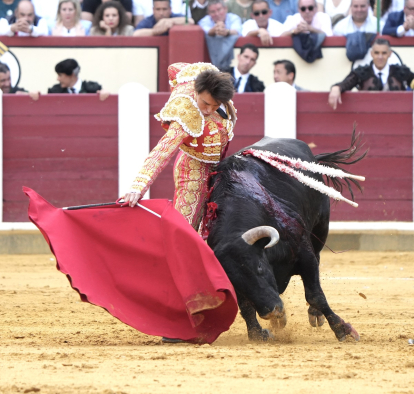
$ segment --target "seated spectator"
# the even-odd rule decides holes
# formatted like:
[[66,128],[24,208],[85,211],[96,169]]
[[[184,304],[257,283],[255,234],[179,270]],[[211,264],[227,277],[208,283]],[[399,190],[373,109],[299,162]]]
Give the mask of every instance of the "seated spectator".
[[388,64],[388,60],[392,53],[389,41],[379,38],[375,40],[371,50],[373,61],[368,65],[358,67],[349,74],[343,81],[332,86],[329,96],[329,103],[333,109],[337,109],[337,103],[341,104],[341,92],[349,91],[355,87],[359,90],[370,91],[404,91],[410,86],[414,78],[414,75],[409,68],[403,65]]
[[250,70],[253,68],[256,63],[259,53],[258,49],[255,45],[251,44],[245,44],[241,49],[239,54],[237,58],[238,60],[237,67],[231,67],[228,72],[233,76],[234,80],[234,85],[236,93],[253,92],[263,92],[265,88],[263,82],[259,80],[255,75],[250,74]]
[[232,13],[239,16],[241,19],[242,23],[246,22],[247,20],[251,18],[251,16],[253,0],[229,0],[226,2],[227,8],[229,13]]
[[3,93],[4,94],[26,94],[30,95],[31,98],[36,101],[39,97],[40,92],[28,92],[24,88],[20,88],[16,86],[14,87],[11,86],[11,80],[10,69],[7,64],[1,63],[0,61],[0,89]]
[[0,0],[0,18],[5,18],[5,19],[12,16],[18,4],[19,0]]
[[45,19],[37,17],[33,5],[30,0],[20,0],[13,16],[6,19],[0,19],[0,35],[14,36],[30,36],[34,37],[41,36],[47,36],[49,32],[47,23]]
[[298,0],[267,0],[269,5],[272,12],[272,18],[283,24],[286,20],[289,15],[293,15],[297,12],[298,6]]
[[299,12],[288,17],[283,25],[283,31],[282,36],[287,36],[296,35],[302,33],[323,33],[327,36],[333,36],[330,17],[327,14],[317,11],[316,0],[299,0],[298,8]]
[[259,37],[263,46],[269,46],[273,44],[272,37],[277,37],[281,35],[283,31],[283,25],[279,22],[271,18],[272,13],[266,0],[255,0],[252,7],[252,18],[244,23],[242,27],[242,36],[255,36]]
[[[136,36],[155,36],[168,35],[169,29],[175,25],[181,25],[185,24],[185,17],[181,14],[174,14],[171,9],[170,0],[153,0],[153,14],[139,22],[133,35]],[[187,23],[194,24],[193,20],[189,18]]]
[[55,66],[55,70],[58,75],[57,80],[60,82],[48,89],[48,93],[68,93],[73,94],[94,93],[98,93],[101,101],[103,101],[109,96],[109,92],[103,91],[101,85],[95,82],[87,81],[82,81],[79,75],[80,67],[75,59],[67,59],[60,62]]
[[351,0],[317,0],[318,11],[326,13],[331,19],[332,26],[333,26],[348,15],[350,11]]
[[[389,14],[393,12],[399,12],[403,10],[404,6],[404,0],[381,0],[381,22],[385,25],[387,19]],[[377,3],[376,0],[370,0],[370,4],[374,15],[377,15],[376,7]]]
[[[153,0],[132,0],[133,5],[132,9],[133,9],[134,26],[137,26],[140,21],[145,18],[153,15]],[[185,15],[185,11],[186,7],[185,1],[181,0],[171,0],[170,3],[171,9],[173,14],[180,14]],[[191,10],[188,11],[188,17],[191,18]],[[204,0],[200,0],[200,4],[203,4]],[[190,0],[190,8],[191,6],[192,0]]]
[[286,60],[279,60],[274,62],[274,82],[283,82],[287,83],[293,87],[298,91],[304,91],[304,89],[299,87],[294,83],[296,75],[296,70],[295,66],[292,61]]
[[59,0],[58,10],[57,12],[56,23],[52,31],[52,36],[85,36],[85,29],[82,25],[80,21],[81,11],[79,0]]
[[406,0],[405,5],[403,11],[390,13],[388,17],[382,32],[383,35],[387,35],[399,37],[408,36],[414,36],[414,0]]
[[93,25],[90,34],[92,36],[132,36],[134,32],[134,28],[130,25],[128,25],[125,11],[120,3],[116,1],[108,1],[100,5],[95,13]]
[[241,33],[241,20],[239,16],[227,12],[227,7],[223,0],[209,0],[208,7],[208,15],[199,21],[199,25],[204,31],[206,35],[206,40],[211,60],[214,65],[220,69],[227,70],[234,56],[233,51],[234,45]]
[[333,32],[335,36],[345,36],[349,34],[357,32],[357,31],[367,33],[377,33],[377,18],[369,11],[370,7],[369,0],[352,0],[351,5],[351,14],[337,23],[334,28]]
[[[93,17],[99,6],[103,3],[110,0],[83,0],[82,5],[82,11],[81,18],[89,21],[93,22]],[[128,24],[132,22],[132,0],[116,0],[121,3],[125,10],[127,18]]]

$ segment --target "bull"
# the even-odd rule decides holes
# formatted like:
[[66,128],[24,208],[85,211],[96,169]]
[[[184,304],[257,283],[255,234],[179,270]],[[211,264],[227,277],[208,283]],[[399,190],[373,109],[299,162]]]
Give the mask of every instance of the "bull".
[[[326,319],[339,341],[343,341],[348,335],[359,341],[359,333],[330,309],[320,283],[319,271],[320,253],[328,236],[330,212],[330,200],[328,196],[301,183],[286,173],[280,171],[256,157],[240,154],[248,150],[268,151],[281,155],[335,168],[361,160],[367,152],[360,154],[361,142],[354,130],[350,147],[341,151],[314,156],[307,144],[299,140],[265,138],[222,161],[211,179],[212,188],[209,195],[208,208],[215,207],[215,212],[204,225],[209,231],[207,242],[223,267],[235,289],[241,314],[246,323],[249,340],[267,340],[274,336],[268,331],[262,328],[256,317],[256,312],[263,319],[270,320],[273,328],[283,328],[287,322],[285,308],[280,296],[286,289],[292,276],[299,275],[303,282],[306,300],[309,305],[308,314],[310,324],[314,327],[323,325]],[[341,191],[346,182],[353,199],[350,181],[327,177],[328,185],[331,181],[335,189]],[[307,171],[301,172],[323,183],[323,175]],[[351,180],[360,189],[358,182]]]

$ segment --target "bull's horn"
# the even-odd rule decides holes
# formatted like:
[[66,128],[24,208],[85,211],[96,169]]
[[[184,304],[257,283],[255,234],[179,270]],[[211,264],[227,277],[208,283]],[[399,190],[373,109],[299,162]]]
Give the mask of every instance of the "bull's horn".
[[249,230],[245,232],[242,236],[243,239],[247,244],[252,245],[259,239],[267,237],[271,238],[270,242],[264,248],[269,248],[273,246],[279,242],[279,234],[277,230],[273,227],[269,226],[260,226]]

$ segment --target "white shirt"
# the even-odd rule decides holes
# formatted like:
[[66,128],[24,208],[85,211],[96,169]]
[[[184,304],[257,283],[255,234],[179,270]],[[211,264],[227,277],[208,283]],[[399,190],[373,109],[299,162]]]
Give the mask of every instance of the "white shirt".
[[[317,12],[314,16],[312,21],[311,26],[323,32],[328,36],[333,36],[332,30],[331,19],[327,14],[321,12]],[[296,28],[303,19],[300,14],[301,13],[296,13],[296,14],[288,16],[283,26],[283,32],[290,31]]]
[[[396,32],[398,37],[407,36],[414,36],[414,30],[412,29],[410,29],[407,31],[406,32],[403,25],[401,25],[397,28]],[[404,14],[404,22],[406,21],[406,17]]]
[[239,93],[243,93],[245,89],[246,84],[249,77],[250,73],[244,74],[242,75],[239,71],[237,67],[234,67],[234,75],[236,82],[236,84],[240,77],[241,78],[240,82],[238,86],[237,92]]
[[389,71],[390,67],[388,63],[387,63],[385,67],[381,70],[377,69],[377,68],[374,64],[372,65],[374,73],[379,79],[379,73],[381,73],[381,78],[383,86],[385,86],[388,81]]
[[[17,36],[21,36],[25,37],[30,36],[34,37],[43,36],[47,36],[49,35],[49,31],[48,26],[46,19],[42,18],[39,21],[37,26],[33,26],[33,30],[32,33],[18,32],[17,32]],[[7,20],[1,17],[0,22],[0,35],[6,35],[11,37],[12,36],[16,35],[14,32],[12,32],[11,28]]]
[[[270,18],[269,17],[268,24],[267,29],[266,29],[272,37],[279,37],[283,32],[283,24],[282,24],[274,19]],[[259,30],[256,20],[252,19],[248,19],[242,26],[242,36],[247,36],[248,32]]]
[[[79,77],[77,81],[75,84],[72,88],[68,88],[67,87],[68,93],[79,94],[80,91],[82,86],[82,81]],[[70,89],[74,89],[74,93],[72,90]]]
[[[144,15],[144,18],[153,15],[153,0],[132,0],[133,2],[133,7],[132,11],[133,15]],[[179,14],[183,13],[183,15],[185,15],[182,11],[182,0],[171,0],[171,9],[172,13]],[[191,14],[189,9],[190,18]]]
[[317,3],[322,4],[324,7],[324,12],[330,16],[332,18],[337,15],[341,14],[345,16],[347,16],[351,5],[351,0],[341,0],[337,7],[334,5],[332,0],[317,0]]
[[[333,33],[336,36],[344,36],[358,31],[362,32],[373,33],[377,33],[377,19],[375,16],[368,14],[366,21],[359,28],[353,21],[352,16],[350,15],[340,21],[334,26]],[[384,24],[380,21],[380,30],[381,32]]]
[[35,10],[35,14],[40,17],[42,18],[46,18],[47,20],[51,20],[56,21],[56,17],[57,13],[59,0],[30,0],[33,4]]

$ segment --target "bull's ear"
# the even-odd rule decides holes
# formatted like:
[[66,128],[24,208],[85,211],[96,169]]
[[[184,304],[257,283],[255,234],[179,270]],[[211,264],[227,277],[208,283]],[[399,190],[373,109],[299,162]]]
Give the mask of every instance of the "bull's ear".
[[279,242],[280,237],[278,231],[274,227],[268,226],[260,226],[251,229],[245,232],[242,236],[242,238],[247,244],[252,245],[260,239],[265,238],[270,238],[270,242],[263,248],[269,248],[275,245]]

